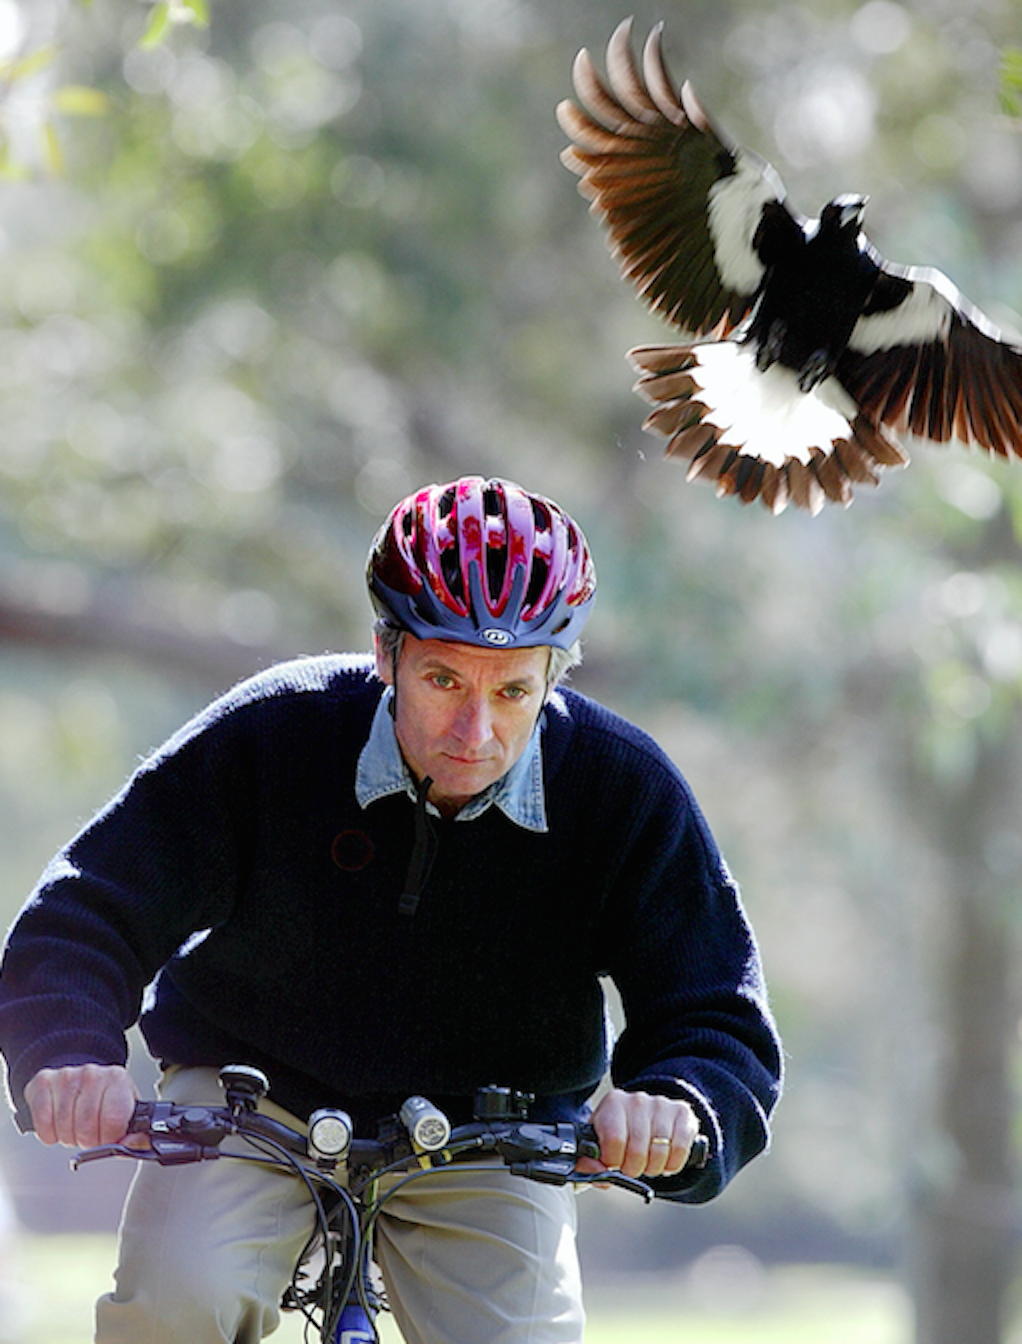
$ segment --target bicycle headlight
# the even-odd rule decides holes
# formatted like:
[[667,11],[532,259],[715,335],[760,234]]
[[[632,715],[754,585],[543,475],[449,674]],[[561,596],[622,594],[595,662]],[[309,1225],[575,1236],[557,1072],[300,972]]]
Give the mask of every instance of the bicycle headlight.
[[350,1147],[353,1131],[351,1119],[345,1112],[334,1109],[320,1109],[313,1113],[309,1120],[308,1135],[308,1146],[311,1155],[319,1159],[335,1162],[344,1157]]
[[400,1109],[399,1118],[406,1129],[416,1150],[422,1152],[434,1152],[443,1148],[447,1143],[450,1136],[451,1128],[447,1117],[427,1100],[420,1096],[412,1096],[405,1101]]

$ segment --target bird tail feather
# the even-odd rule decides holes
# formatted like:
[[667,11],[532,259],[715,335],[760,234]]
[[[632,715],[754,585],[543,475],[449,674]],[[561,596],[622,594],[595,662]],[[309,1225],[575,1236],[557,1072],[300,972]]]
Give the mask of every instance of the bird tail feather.
[[776,398],[788,396],[795,411],[789,419],[787,434],[758,446],[746,423],[737,433],[736,419],[766,419],[766,412],[737,406],[732,389],[748,383],[739,377],[736,362],[750,357],[733,341],[677,345],[661,344],[636,347],[628,352],[628,360],[640,375],[633,389],[653,406],[642,427],[666,439],[665,457],[688,461],[687,480],[709,480],[719,495],[734,495],[746,504],[758,499],[772,512],[779,513],[790,503],[815,515],[829,502],[849,505],[855,486],[878,484],[883,469],[905,465],[909,458],[897,442],[861,412],[836,408],[835,396],[817,401],[787,388],[784,372],[778,371]]

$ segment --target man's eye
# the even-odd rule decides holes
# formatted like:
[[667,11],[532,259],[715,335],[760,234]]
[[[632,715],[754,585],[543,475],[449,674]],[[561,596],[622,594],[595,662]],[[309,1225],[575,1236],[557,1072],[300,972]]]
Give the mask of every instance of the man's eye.
[[454,685],[454,678],[447,674],[434,674],[432,681],[439,689],[448,689]]
[[527,688],[518,686],[505,687],[505,697],[514,700],[519,700],[525,698],[528,694]]

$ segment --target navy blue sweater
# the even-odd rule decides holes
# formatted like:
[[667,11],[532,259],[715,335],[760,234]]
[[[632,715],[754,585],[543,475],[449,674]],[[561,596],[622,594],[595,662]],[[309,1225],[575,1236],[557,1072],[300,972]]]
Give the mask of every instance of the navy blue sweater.
[[50,865],[8,937],[0,978],[0,1039],[20,1124],[29,1124],[22,1089],[39,1067],[126,1060],[125,1029],[137,1020],[155,1057],[182,1064],[254,1063],[267,1069],[275,1099],[300,1115],[322,1105],[343,1105],[364,1123],[414,1092],[427,1095],[465,1119],[475,1088],[495,1083],[537,1093],[544,1115],[576,1114],[607,1068],[608,1045],[600,975],[613,977],[628,1024],[613,1048],[612,1073],[617,1085],[688,1098],[698,1108],[714,1154],[706,1171],[669,1184],[686,1201],[710,1199],[767,1142],[767,1118],[779,1089],[781,1055],[766,1004],[759,957],[736,890],[688,787],[664,753],[639,730],[580,694],[562,689],[547,708],[542,740],[549,832],[526,832],[493,807],[472,822],[434,820],[438,852],[415,915],[397,910],[413,845],[414,804],[403,794],[380,799],[362,811],[353,794],[355,770],[382,688],[365,658],[326,656],[287,663],[245,682],[207,708],[142,765],[129,784]]

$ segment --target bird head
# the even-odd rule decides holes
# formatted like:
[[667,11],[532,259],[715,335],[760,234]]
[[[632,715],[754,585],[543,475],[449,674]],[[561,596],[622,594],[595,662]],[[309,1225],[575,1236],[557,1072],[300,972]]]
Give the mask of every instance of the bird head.
[[867,196],[855,194],[844,194],[835,198],[825,206],[821,213],[821,224],[842,232],[851,231],[858,233],[861,228],[863,217],[869,200]]

